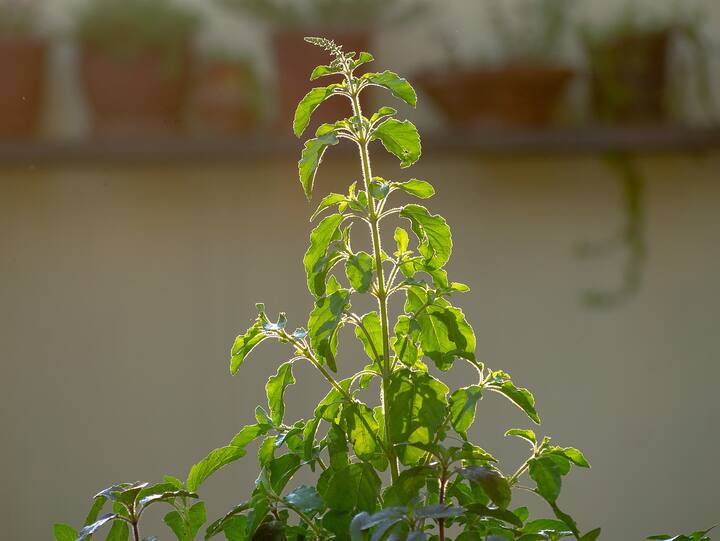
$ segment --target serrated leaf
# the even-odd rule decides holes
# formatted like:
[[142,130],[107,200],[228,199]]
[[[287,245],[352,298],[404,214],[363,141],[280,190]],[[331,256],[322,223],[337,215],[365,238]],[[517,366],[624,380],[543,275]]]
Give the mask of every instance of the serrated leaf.
[[58,523],[53,526],[55,541],[76,541],[78,534],[76,530],[67,524]]
[[450,417],[451,423],[456,432],[465,438],[466,430],[474,423],[477,402],[482,398],[482,391],[480,386],[473,385],[459,389],[452,394],[450,398]]
[[512,436],[521,438],[529,442],[533,446],[537,444],[537,439],[534,431],[527,429],[511,429],[505,432],[505,436]]
[[409,121],[400,121],[391,118],[385,121],[378,126],[372,137],[373,140],[379,140],[388,151],[400,159],[402,168],[407,168],[415,163],[419,160],[422,151],[420,137],[416,127]]
[[310,245],[304,256],[303,261],[306,273],[308,288],[316,298],[324,296],[326,290],[326,278],[333,265],[337,262],[333,254],[328,254],[328,250],[331,243],[341,238],[340,226],[344,218],[341,214],[333,214],[323,218],[310,234]]
[[221,468],[244,456],[246,452],[247,445],[270,430],[270,426],[248,425],[243,428],[232,440],[228,446],[216,449],[210,452],[204,459],[192,466],[188,475],[186,482],[187,489],[194,493],[206,479],[216,471]]
[[396,182],[392,183],[392,187],[398,189],[422,199],[426,199],[431,197],[436,193],[433,187],[429,182],[416,179],[412,179],[404,182]]
[[359,293],[364,293],[368,291],[372,284],[374,262],[372,256],[365,252],[361,251],[349,257],[345,262],[346,275],[351,286]]
[[235,375],[249,353],[267,337],[263,329],[263,323],[258,319],[246,332],[245,334],[237,336],[231,350],[230,371],[232,375]]
[[[426,373],[414,372],[404,368],[393,374],[387,393],[394,398],[386,405],[391,441],[398,443],[413,443],[430,444],[443,423],[447,406],[446,396],[449,390],[444,383]],[[412,465],[425,455],[424,451],[410,445],[397,445],[397,453],[401,461],[407,465]]]
[[395,73],[390,71],[385,71],[381,73],[369,73],[362,76],[372,84],[378,86],[388,89],[394,96],[404,101],[409,105],[413,107],[417,106],[417,96],[415,91],[406,79],[401,77]]
[[326,87],[317,87],[310,90],[299,103],[296,109],[293,122],[293,130],[297,138],[301,136],[309,124],[312,115],[316,108],[327,99],[335,94],[335,89],[339,87],[338,85],[331,85]]
[[282,423],[285,411],[284,392],[288,386],[296,383],[292,370],[292,362],[289,361],[283,364],[278,368],[277,373],[269,378],[266,387],[266,391],[270,415],[273,425],[278,426]]
[[478,484],[492,501],[500,508],[506,509],[510,503],[511,499],[511,491],[510,486],[507,480],[498,470],[487,466],[470,466],[459,471],[466,478]]
[[438,269],[444,266],[449,259],[452,252],[452,239],[450,229],[445,219],[438,215],[432,215],[426,208],[419,205],[412,204],[404,206],[399,216],[410,220],[412,229],[421,244],[419,248],[425,259],[426,266],[431,269]]
[[310,342],[321,362],[328,365],[332,370],[336,372],[335,358],[337,347],[337,334],[345,313],[350,307],[349,299],[350,295],[349,290],[340,288],[327,296],[318,299],[313,310],[310,315],[308,325]]
[[333,130],[322,134],[305,142],[300,159],[298,163],[299,177],[308,201],[312,198],[312,194],[315,176],[324,154],[328,147],[335,145],[339,142],[336,132]]

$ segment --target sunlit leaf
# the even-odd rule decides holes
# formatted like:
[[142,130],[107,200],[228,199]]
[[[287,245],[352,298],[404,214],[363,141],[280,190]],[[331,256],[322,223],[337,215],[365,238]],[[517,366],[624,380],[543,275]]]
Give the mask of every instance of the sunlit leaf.
[[390,118],[378,126],[373,136],[373,140],[377,140],[381,141],[386,150],[400,159],[401,167],[405,168],[410,166],[417,162],[421,154],[421,144],[420,137],[416,128],[410,121],[401,121]]

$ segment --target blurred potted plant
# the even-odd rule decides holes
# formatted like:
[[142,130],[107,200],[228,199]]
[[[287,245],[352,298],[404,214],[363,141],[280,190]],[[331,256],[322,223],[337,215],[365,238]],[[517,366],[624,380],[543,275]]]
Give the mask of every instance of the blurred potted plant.
[[211,52],[202,56],[195,69],[195,76],[189,102],[189,123],[193,132],[203,135],[233,135],[257,128],[262,106],[261,89],[254,67],[249,60],[235,57],[230,54],[219,52]]
[[[314,67],[326,61],[322,51],[304,44],[303,37],[309,35],[323,35],[343,44],[345,51],[367,51],[371,46],[372,33],[378,26],[406,21],[422,12],[426,4],[423,0],[226,0],[227,4],[272,26],[272,42],[278,77],[278,122],[284,125],[291,120],[297,103],[314,85],[306,76]],[[343,100],[330,100],[326,108],[313,123],[314,125],[350,114],[349,105]]]
[[45,89],[46,71],[47,41],[37,34],[34,4],[27,2],[20,2],[16,0],[0,0],[0,137],[11,138],[19,138],[31,136],[36,133],[43,106]]
[[490,28],[497,44],[498,58],[467,65],[458,60],[450,44],[446,39],[452,69],[430,70],[415,77],[422,89],[436,104],[452,125],[466,127],[541,128],[549,124],[575,71],[560,60],[560,47],[569,16],[572,0],[525,0],[503,5],[493,0],[486,0],[486,10],[490,17]]
[[668,16],[650,13],[630,2],[616,21],[602,28],[583,27],[582,34],[588,60],[590,75],[590,98],[593,117],[602,122],[629,124],[657,124],[666,120],[671,110],[669,73],[671,46],[678,41],[683,41],[691,48],[697,67],[696,74],[700,83],[699,87],[707,104],[711,103],[705,47],[699,29],[703,20],[703,14],[699,11],[693,13],[682,11],[678,3]]
[[80,13],[78,31],[81,48],[81,68],[84,87],[92,112],[96,132],[106,134],[167,133],[180,129],[184,103],[189,81],[191,48],[191,39],[198,23],[196,16],[170,0],[90,0]]

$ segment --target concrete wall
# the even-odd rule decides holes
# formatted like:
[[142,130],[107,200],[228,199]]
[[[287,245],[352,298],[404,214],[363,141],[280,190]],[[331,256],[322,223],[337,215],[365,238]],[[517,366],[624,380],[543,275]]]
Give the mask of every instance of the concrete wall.
[[[311,305],[301,264],[309,228],[309,208],[295,179],[294,155],[271,163],[204,166],[111,166],[7,168],[0,169],[0,404],[2,487],[0,502],[4,540],[48,540],[52,521],[82,522],[94,492],[117,480],[159,479],[165,472],[183,477],[190,465],[211,449],[225,443],[264,400],[264,382],[288,353],[280,346],[264,346],[234,379],[228,373],[228,351],[234,336],[252,320],[255,301],[264,301],[272,312],[287,310],[292,325],[304,323]],[[602,162],[589,158],[478,158],[429,152],[413,173],[436,183],[438,194],[429,207],[449,217],[456,239],[450,277],[472,284],[473,291],[459,300],[478,333],[478,355],[493,367],[504,368],[535,392],[544,422],[541,432],[585,450],[594,468],[570,475],[562,500],[586,528],[602,525],[609,540],[640,539],[652,533],[706,527],[717,522],[718,453],[719,305],[720,155],[645,157],[639,162],[648,179],[647,202],[649,258],[639,295],[610,311],[591,311],[578,301],[586,286],[612,286],[620,279],[623,257],[584,263],[571,256],[575,242],[605,236],[621,222],[616,181]],[[473,437],[513,469],[525,448],[501,437],[506,427],[528,425],[522,414],[490,396],[482,404]],[[249,493],[256,469],[251,455],[203,486],[212,520]],[[302,368],[289,394],[291,418],[310,415],[310,398],[326,389],[310,368]],[[318,181],[319,193],[338,187],[354,162],[330,158]],[[343,370],[359,367],[354,337],[344,334]],[[460,368],[449,375],[452,385],[465,383],[470,373]],[[394,163],[378,161],[377,174],[393,175]],[[170,539],[164,529],[146,532]]]

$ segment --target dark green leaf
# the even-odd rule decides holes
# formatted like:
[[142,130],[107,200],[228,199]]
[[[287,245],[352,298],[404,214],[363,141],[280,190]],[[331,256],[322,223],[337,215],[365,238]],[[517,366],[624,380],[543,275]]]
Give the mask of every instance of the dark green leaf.
[[417,103],[417,97],[415,91],[407,80],[390,71],[385,71],[381,73],[369,73],[364,75],[363,78],[367,79],[371,84],[383,87],[391,91],[394,96],[404,101],[410,106],[415,107]]
[[326,291],[326,276],[336,262],[334,256],[327,251],[332,242],[341,239],[340,226],[344,217],[340,214],[333,214],[324,218],[310,234],[310,245],[304,256],[303,262],[306,271],[308,288],[316,298],[324,295]]
[[499,508],[490,508],[482,504],[474,503],[465,507],[470,512],[478,515],[482,517],[483,516],[493,517],[518,527],[523,527],[523,522],[516,515],[507,509]]
[[359,293],[364,293],[368,291],[372,285],[373,273],[373,268],[374,262],[372,256],[362,251],[352,255],[348,258],[345,265],[347,278],[351,286]]
[[327,489],[323,494],[323,499],[328,507],[337,511],[351,511],[355,510],[372,512],[376,508],[381,482],[373,467],[367,463],[356,463],[337,471],[330,477]]
[[394,329],[395,336],[392,339],[391,344],[394,352],[402,363],[409,367],[414,366],[418,361],[420,354],[417,343],[419,338],[420,327],[416,320],[412,319],[405,315],[400,315]]
[[387,196],[390,191],[391,185],[383,179],[379,177],[375,177],[370,183],[369,188],[370,193],[374,199],[379,201],[383,200]]
[[436,519],[453,517],[462,514],[462,509],[444,504],[435,504],[415,509],[415,516],[419,518],[423,518]]
[[55,538],[55,541],[76,541],[78,534],[76,530],[70,526],[66,524],[59,523],[54,525],[53,530]]
[[293,124],[293,130],[296,136],[300,137],[308,126],[312,114],[319,105],[334,94],[339,85],[329,85],[331,86],[312,88],[299,103],[296,109]]
[[318,299],[310,316],[308,325],[310,341],[321,362],[328,365],[332,370],[336,372],[335,357],[337,350],[337,333],[341,325],[345,313],[350,307],[350,291],[341,288],[324,297]]
[[246,454],[246,446],[252,441],[268,432],[270,427],[266,426],[252,425],[248,425],[243,428],[233,439],[228,446],[216,449],[210,452],[208,456],[199,462],[192,466],[186,481],[186,486],[191,492],[195,492],[205,480],[217,470],[234,461],[240,458]]
[[485,466],[471,466],[461,470],[460,473],[466,478],[478,484],[492,501],[500,508],[506,509],[511,500],[511,491],[509,483],[501,473],[493,468]]
[[395,482],[383,493],[383,503],[385,507],[402,506],[407,505],[419,495],[421,489],[425,486],[426,480],[434,474],[433,468],[426,466],[417,466],[402,471]]
[[296,507],[306,514],[314,515],[324,509],[324,502],[314,487],[302,485],[291,492],[284,498],[287,502]]
[[328,131],[316,137],[305,142],[301,157],[298,163],[299,177],[307,198],[311,200],[316,173],[326,149],[330,146],[336,145],[339,141],[334,130]]
[[421,146],[420,137],[416,128],[410,121],[400,121],[391,118],[379,125],[372,137],[373,140],[380,140],[387,151],[395,155],[401,162],[401,167],[405,168],[410,166],[417,162],[421,154]]
[[115,521],[112,525],[109,532],[104,541],[127,541],[129,537],[129,528],[127,523],[123,521]]
[[246,333],[237,337],[232,347],[231,352],[230,370],[232,375],[236,374],[248,354],[260,343],[268,337],[263,330],[263,323],[258,319],[247,331]]
[[412,179],[404,182],[396,182],[392,184],[393,188],[401,189],[407,193],[423,199],[431,198],[435,193],[433,186],[429,183],[425,181],[416,179]]
[[473,385],[459,389],[452,394],[450,398],[450,418],[452,426],[458,433],[464,437],[468,428],[471,426],[475,419],[476,407],[477,402],[481,399],[482,395],[481,387],[477,385]]
[[536,482],[538,491],[543,498],[550,502],[555,502],[560,493],[561,487],[561,477],[567,473],[569,469],[569,464],[567,460],[561,457],[550,455],[545,455],[529,460],[529,476]]
[[443,267],[449,259],[452,252],[452,241],[450,229],[445,219],[438,215],[431,215],[426,208],[419,205],[412,204],[404,206],[399,216],[409,219],[413,230],[420,242],[419,250],[425,258],[425,264],[432,269],[437,269]]
[[281,365],[275,375],[270,377],[266,385],[266,391],[270,415],[273,425],[278,426],[282,423],[285,411],[284,396],[284,392],[288,386],[297,383],[292,372],[292,362],[290,361]]
[[579,541],[594,541],[600,536],[601,532],[601,528],[597,528],[587,532],[587,533],[581,536]]
[[[443,425],[447,405],[446,396],[448,389],[443,383],[426,373],[404,369],[394,372],[387,393],[394,398],[387,405],[387,416],[391,440],[400,444],[413,443],[428,444],[432,442],[436,433]],[[412,465],[425,455],[424,451],[410,445],[398,445],[398,454],[403,464]]]
[[280,494],[300,466],[300,457],[294,454],[286,454],[270,461],[266,467],[267,474],[270,485],[275,493]]

